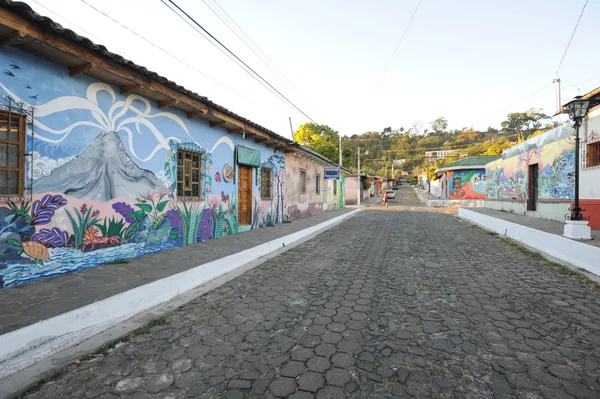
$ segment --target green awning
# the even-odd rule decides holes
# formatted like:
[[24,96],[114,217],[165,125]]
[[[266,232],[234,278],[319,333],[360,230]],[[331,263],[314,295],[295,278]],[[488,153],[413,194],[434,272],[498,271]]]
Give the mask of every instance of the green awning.
[[237,147],[237,163],[241,165],[252,166],[250,167],[260,168],[261,155],[260,151],[239,145]]

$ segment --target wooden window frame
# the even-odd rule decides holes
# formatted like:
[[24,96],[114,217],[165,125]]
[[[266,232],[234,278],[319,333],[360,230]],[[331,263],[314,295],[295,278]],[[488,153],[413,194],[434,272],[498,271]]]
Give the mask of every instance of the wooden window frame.
[[586,162],[585,163],[585,169],[592,168],[600,168],[600,141],[594,141],[596,142],[586,143],[585,151],[586,149],[585,158]]
[[321,175],[320,173],[316,173],[315,186],[315,192],[316,194],[320,194],[321,192]]
[[[261,168],[261,200],[272,200],[272,169],[268,168]],[[265,175],[269,176],[265,179]],[[267,188],[267,190],[264,189]]]
[[302,169],[300,169],[299,172],[299,194],[306,194],[306,170]]
[[[181,149],[177,149],[177,196],[178,200],[202,200],[203,196],[203,173],[203,154],[200,152],[192,151],[179,148]],[[198,182],[193,182],[193,178],[192,176],[194,171],[197,171],[198,175]],[[188,164],[190,168],[188,174],[190,179],[186,181],[186,167]],[[193,156],[198,158],[197,166],[193,167]],[[197,195],[192,195],[194,185],[197,185]],[[180,167],[179,160],[183,160]],[[185,156],[189,154],[191,158]]]
[[[10,167],[8,157],[7,159],[7,167],[0,167],[0,173],[5,173],[7,178],[7,188],[8,186],[8,171],[12,172],[17,171],[17,194],[12,194],[0,192],[0,197],[13,199],[14,198],[20,198],[24,197],[25,185],[25,157],[26,153],[25,149],[26,139],[26,130],[27,116],[16,112],[10,112],[4,109],[0,109],[0,116],[6,116],[7,130],[7,139],[0,138],[0,143],[7,145],[7,151],[8,149],[8,145],[18,145],[17,163],[17,167]],[[11,118],[18,118],[17,127],[17,140],[10,140],[10,127],[8,123],[8,117],[10,113]]]

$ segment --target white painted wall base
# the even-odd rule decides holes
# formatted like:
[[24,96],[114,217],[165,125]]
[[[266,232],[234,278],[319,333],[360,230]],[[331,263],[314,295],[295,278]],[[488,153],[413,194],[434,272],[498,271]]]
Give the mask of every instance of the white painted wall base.
[[171,276],[130,290],[83,307],[0,336],[0,378],[6,377],[66,348],[72,347],[96,334],[108,329],[143,312],[155,307],[228,273],[232,272],[296,242],[330,227],[361,211],[357,209],[322,223],[244,251],[210,262]]
[[565,237],[545,232],[472,211],[461,207],[458,212],[458,217],[471,221],[487,229],[520,242],[539,251],[596,275],[600,275],[600,248],[580,242],[574,241]]
[[437,197],[428,198],[420,192],[417,188],[413,186],[413,188],[417,197],[422,204],[429,207],[438,207],[453,206],[476,207],[484,207],[485,204],[485,200],[455,200],[436,198]]
[[564,227],[564,231],[563,235],[568,238],[575,239],[588,240],[592,240],[591,233],[591,229],[588,225],[588,221],[581,221],[567,220]]

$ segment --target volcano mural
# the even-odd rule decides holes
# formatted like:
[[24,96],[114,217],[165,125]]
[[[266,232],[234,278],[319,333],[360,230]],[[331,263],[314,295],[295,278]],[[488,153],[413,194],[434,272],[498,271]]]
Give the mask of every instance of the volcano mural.
[[85,151],[69,162],[53,170],[48,177],[43,177],[34,183],[34,192],[44,193],[49,192],[62,193],[76,198],[104,202],[117,198],[135,199],[138,193],[148,191],[156,191],[163,187],[163,182],[156,177],[151,171],[138,167],[128,155],[117,133],[113,131],[100,134]]
[[[118,88],[84,75],[71,77],[67,69],[12,48],[0,52],[0,65],[18,64],[12,75],[0,82],[0,114],[12,103],[35,114],[19,127],[23,164],[19,164],[23,190],[18,195],[6,198],[0,192],[0,288],[23,284],[40,279],[212,239],[281,222],[283,212],[284,174],[284,157],[268,147],[229,133],[224,128],[211,128],[209,123],[198,118],[188,119],[185,113],[175,109],[159,110],[156,104],[137,94],[121,95]],[[272,170],[272,199],[261,199],[259,179],[252,186],[252,225],[238,226],[237,173],[234,150],[238,144],[260,152],[261,164]],[[259,168],[253,168],[254,175],[260,175]]]

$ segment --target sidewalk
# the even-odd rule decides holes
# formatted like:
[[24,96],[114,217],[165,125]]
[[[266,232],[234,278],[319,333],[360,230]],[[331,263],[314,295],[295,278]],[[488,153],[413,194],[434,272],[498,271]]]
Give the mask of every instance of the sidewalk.
[[132,316],[136,306],[142,311],[158,301],[162,302],[227,273],[324,229],[351,215],[355,210],[346,208],[286,223],[208,241],[188,246],[128,260],[127,264],[108,264],[23,285],[0,290],[0,351],[0,379],[10,366],[13,372],[65,347],[71,346]]
[[600,230],[592,230],[592,240],[574,240],[563,236],[564,223],[542,219],[484,208],[464,208],[460,207],[458,216],[499,234],[513,239],[553,257],[594,274],[600,277]]

